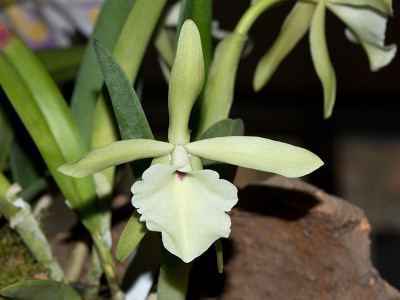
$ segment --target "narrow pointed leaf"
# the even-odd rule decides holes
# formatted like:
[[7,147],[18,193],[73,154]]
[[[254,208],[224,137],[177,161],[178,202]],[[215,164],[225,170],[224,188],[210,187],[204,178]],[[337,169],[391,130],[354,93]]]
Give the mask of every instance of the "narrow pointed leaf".
[[259,137],[246,137],[219,137],[193,142],[185,146],[188,153],[205,158],[254,169],[278,174],[289,177],[299,177],[310,173],[324,164],[320,158],[311,152],[302,148],[288,144]]
[[97,214],[97,209],[95,190],[92,178],[81,180],[70,178],[60,173],[56,169],[61,165],[76,159],[85,152],[85,147],[75,122],[63,97],[50,77],[33,53],[4,25],[0,22],[0,83],[17,113],[21,119],[34,141],[48,167],[59,187],[70,203],[84,219],[85,224],[93,231],[100,225]]
[[112,55],[99,41],[95,40],[94,45],[95,49],[101,68],[112,102],[115,114],[121,134],[122,139],[154,139],[149,125],[139,100],[128,77],[121,66]]
[[118,141],[108,145],[98,148],[87,153],[81,158],[74,162],[66,164],[58,168],[59,171],[69,176],[78,177],[83,177],[100,171],[113,166],[124,163],[143,158],[158,157],[164,156],[169,154],[174,150],[174,145],[168,143],[151,140],[137,139],[135,140],[128,140]]
[[139,222],[140,215],[135,211],[130,218],[123,231],[118,242],[116,250],[116,256],[119,261],[124,261],[134,250],[145,235],[147,231],[147,229],[144,222]]
[[91,37],[87,43],[73,93],[71,103],[71,109],[87,146],[90,146],[92,127],[94,115],[97,99],[103,84],[103,79],[95,54],[92,43],[94,38],[100,39],[107,49],[113,49],[117,41],[126,19],[130,12],[136,0],[106,0],[103,6]]
[[261,90],[267,83],[272,76],[279,65],[282,61],[291,51],[300,40],[307,32],[311,22],[311,19],[315,9],[315,4],[306,2],[297,2],[285,20],[278,37],[272,46],[268,51],[261,59],[258,63],[256,69],[253,80],[253,86],[255,91]]
[[310,43],[311,51],[314,67],[323,87],[324,101],[324,117],[329,118],[332,113],[336,96],[336,79],[335,72],[331,63],[328,51],[325,33],[325,5],[326,0],[322,0],[318,2],[311,24],[310,33]]
[[171,76],[169,84],[168,104],[169,110],[169,128],[168,137],[170,142],[177,145],[189,143],[190,139],[188,124],[191,110],[202,88],[204,79],[204,63],[200,35],[194,22],[190,20],[186,20],[182,28],[179,40],[175,60],[171,72]]
[[15,300],[56,300],[83,300],[80,296],[73,288],[66,284],[61,282],[48,280],[28,280],[11,285],[0,290],[0,296],[6,299]]
[[198,136],[200,136],[212,125],[216,122],[228,118],[233,98],[236,73],[241,53],[246,37],[236,33],[232,33],[223,39],[216,48],[214,57],[210,67],[208,78],[205,89],[200,114],[200,120],[198,132]]

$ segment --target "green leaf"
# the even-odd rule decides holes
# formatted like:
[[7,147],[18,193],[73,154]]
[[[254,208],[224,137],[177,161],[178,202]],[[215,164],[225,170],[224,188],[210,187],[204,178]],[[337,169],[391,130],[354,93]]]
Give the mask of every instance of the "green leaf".
[[211,35],[212,17],[212,10],[213,0],[192,0],[191,10],[190,17],[196,25],[200,34],[202,47],[203,51],[205,70],[205,80],[206,82],[209,66],[212,59],[212,39]]
[[115,114],[121,134],[122,139],[154,139],[149,125],[139,100],[128,77],[121,66],[112,55],[99,41],[95,40],[94,45],[95,49],[103,74],[112,102]]
[[[27,188],[29,186],[34,182],[40,178],[40,174],[37,165],[36,166],[33,160],[35,158],[30,156],[27,151],[30,151],[24,147],[19,143],[21,141],[15,140],[12,146],[12,150],[10,154],[10,163],[12,178],[13,182],[19,183],[23,189]],[[31,155],[32,151],[29,152]]]
[[134,250],[147,232],[147,229],[144,222],[139,221],[140,216],[135,209],[135,211],[130,218],[123,231],[118,242],[116,250],[116,256],[119,261],[124,261]]
[[200,136],[212,125],[216,122],[224,119],[228,117],[233,99],[235,79],[241,53],[246,37],[237,33],[232,33],[223,39],[217,47],[215,53],[210,69],[204,93],[200,114],[200,120],[198,132],[198,136]]
[[[135,82],[141,64],[148,45],[166,2],[166,0],[137,0],[130,13],[121,32],[117,43],[113,52],[114,56],[121,65],[132,83]],[[98,38],[96,39],[100,40],[107,49],[112,49],[103,43],[102,39]]]
[[179,38],[181,29],[183,25],[186,20],[191,18],[191,12],[192,0],[182,0],[181,3],[180,13],[178,23],[176,29],[175,44],[175,48],[176,48]]
[[308,150],[288,144],[259,137],[239,136],[232,136],[230,137],[220,137],[196,141],[189,144],[185,145],[187,152],[197,156],[257,170],[279,174],[288,177],[299,177],[310,173],[324,164],[320,158]]
[[14,140],[14,133],[12,127],[11,127],[9,122],[2,110],[1,108],[0,111],[0,173],[3,168],[6,162],[10,152],[13,140]]
[[91,139],[92,127],[96,103],[103,84],[103,79],[92,44],[94,38],[101,40],[104,45],[109,49],[113,49],[118,39],[119,35],[132,8],[136,0],[108,0],[103,4],[102,9],[91,37],[86,46],[74,89],[71,102],[71,107],[72,113],[75,118],[86,145],[89,149]]
[[310,33],[310,46],[314,67],[323,87],[324,99],[324,117],[328,118],[331,116],[335,101],[336,95],[336,79],[335,72],[331,63],[328,51],[325,32],[325,0],[322,0],[318,2],[313,18],[311,22]]
[[35,143],[54,178],[63,193],[73,207],[79,213],[90,230],[96,231],[100,223],[97,214],[98,210],[93,180],[89,177],[83,180],[76,180],[59,173],[56,169],[61,165],[76,159],[85,152],[85,147],[75,122],[63,97],[46,71],[32,52],[17,38],[11,32],[6,26],[0,23],[0,83],[13,106]]
[[312,16],[314,12],[316,5],[312,3],[304,2],[297,2],[285,20],[283,24],[278,37],[272,46],[264,56],[260,60],[257,65],[253,80],[253,86],[255,91],[261,90],[267,83],[272,76],[279,65],[282,61],[291,51],[299,41],[306,33],[310,25]]
[[37,56],[51,76],[56,82],[61,83],[74,80],[78,72],[80,64],[81,63],[84,51],[84,47],[79,45],[68,48],[45,50],[40,51],[36,52]]
[[47,280],[28,280],[11,285],[0,290],[0,296],[6,299],[15,300],[56,300],[82,300],[81,296],[71,287],[64,283],[55,281]]

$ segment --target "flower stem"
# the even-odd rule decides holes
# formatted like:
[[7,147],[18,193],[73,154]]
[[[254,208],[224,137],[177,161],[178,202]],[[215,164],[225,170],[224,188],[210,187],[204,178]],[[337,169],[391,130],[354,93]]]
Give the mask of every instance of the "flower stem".
[[107,280],[108,285],[110,289],[111,295],[113,300],[124,300],[125,296],[119,286],[115,265],[113,258],[109,249],[109,247],[99,232],[95,233],[92,233],[92,239],[95,245],[102,264],[102,267]]
[[246,35],[253,24],[261,14],[273,5],[283,1],[285,0],[259,0],[259,1],[249,7],[243,15],[236,26],[234,32],[239,34]]

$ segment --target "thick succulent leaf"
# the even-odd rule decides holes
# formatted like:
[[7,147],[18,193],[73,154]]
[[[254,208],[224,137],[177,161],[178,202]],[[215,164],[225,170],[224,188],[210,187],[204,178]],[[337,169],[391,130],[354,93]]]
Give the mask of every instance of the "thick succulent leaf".
[[186,20],[181,30],[180,37],[178,42],[175,60],[171,72],[171,76],[169,84],[168,107],[169,105],[169,130],[168,137],[170,142],[174,144],[187,144],[190,140],[188,125],[190,113],[197,98],[202,88],[204,79],[204,63],[200,35],[194,22],[190,20]]
[[320,0],[317,5],[316,10],[312,19],[310,31],[310,46],[314,67],[323,87],[324,101],[324,117],[329,118],[332,113],[336,96],[336,76],[329,56],[326,39],[325,30],[325,4],[326,0]]
[[17,300],[55,300],[53,299],[62,300],[81,300],[81,297],[73,288],[66,284],[61,282],[48,280],[28,280],[11,285],[0,290],[0,296],[6,299]]
[[0,22],[0,82],[11,103],[31,136],[59,187],[70,203],[85,219],[85,223],[92,231],[99,226],[99,220],[95,212],[98,211],[94,185],[92,178],[81,180],[76,180],[63,175],[56,170],[58,166],[76,159],[85,152],[85,146],[75,122],[63,97],[50,77],[33,53],[4,25]]
[[327,5],[332,4],[347,5],[352,6],[355,8],[360,8],[365,7],[366,9],[369,5],[370,8],[374,8],[383,12],[389,15],[393,15],[392,2],[392,0],[328,0]]
[[100,39],[107,49],[113,49],[117,41],[126,19],[130,12],[136,0],[106,0],[103,5],[95,27],[91,37],[87,43],[74,88],[71,103],[71,109],[87,146],[90,146],[92,127],[97,100],[103,84],[103,79],[92,44],[94,38]]
[[385,46],[384,43],[387,19],[387,16],[370,8],[362,7],[356,7],[348,5],[328,5],[329,9],[348,26],[349,30],[345,32],[351,41],[359,42],[367,53],[371,70],[376,71],[390,63],[393,59],[397,50],[396,44]]
[[198,136],[200,136],[212,125],[216,122],[228,117],[233,98],[236,73],[243,46],[246,39],[246,37],[237,33],[232,33],[223,39],[216,48],[214,57],[210,67],[208,78],[205,89],[200,114],[200,120],[198,132]]
[[253,80],[253,87],[255,91],[261,90],[267,83],[281,62],[291,51],[299,41],[306,33],[308,31],[315,8],[315,4],[307,2],[297,2],[287,17],[275,42],[265,55],[260,60],[257,65]]
[[123,231],[118,242],[116,250],[116,256],[119,261],[124,261],[134,250],[145,235],[147,231],[145,224],[139,220],[140,216],[136,210],[130,218]]
[[121,136],[124,139],[153,139],[153,136],[140,102],[136,94],[128,77],[121,66],[112,55],[99,41],[95,40],[94,42],[94,46],[113,105],[114,110],[120,130]]
[[135,160],[145,158],[166,156],[174,150],[174,145],[168,143],[151,140],[137,139],[135,140],[128,140],[118,141],[108,145],[98,148],[87,153],[81,158],[74,162],[66,164],[58,168],[58,171],[69,176],[78,177],[83,177],[98,172],[107,168]]
[[217,239],[230,236],[230,217],[225,212],[230,211],[237,201],[237,188],[227,181],[219,179],[218,173],[210,170],[193,171],[186,173],[176,172],[177,168],[169,165],[155,164],[143,173],[143,181],[136,182],[132,187],[133,198],[132,203],[141,215],[140,221],[145,221],[149,230],[161,232],[164,247],[173,254],[181,258],[184,262],[188,263],[206,251]]
[[307,150],[293,145],[258,137],[239,136],[237,137],[219,137],[193,142],[185,146],[188,153],[205,158],[228,163],[244,167],[278,174],[289,177],[298,177],[307,175],[324,164],[319,157]]

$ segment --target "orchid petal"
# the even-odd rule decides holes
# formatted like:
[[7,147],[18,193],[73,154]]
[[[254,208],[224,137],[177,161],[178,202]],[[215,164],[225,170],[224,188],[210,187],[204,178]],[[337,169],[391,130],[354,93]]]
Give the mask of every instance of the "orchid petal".
[[75,177],[84,177],[110,167],[113,166],[139,159],[164,156],[171,153],[174,149],[174,145],[167,143],[153,140],[143,139],[135,139],[133,140],[128,140],[118,141],[96,149],[87,153],[75,162],[62,165],[57,170],[64,174]]
[[191,110],[202,88],[204,79],[204,60],[202,50],[200,35],[194,22],[190,20],[186,20],[182,27],[178,42],[175,60],[171,72],[168,97],[169,115],[170,120],[168,137],[170,142],[177,145],[189,143],[190,139],[188,124]]
[[387,16],[372,9],[367,7],[356,7],[348,5],[328,5],[328,8],[347,25],[350,31],[346,30],[346,34],[351,41],[358,41],[362,46],[366,52],[369,60],[371,70],[376,71],[390,63],[395,56],[397,48],[395,44],[384,46],[385,32],[386,30]]
[[132,187],[133,198],[132,203],[142,215],[140,220],[145,222],[149,230],[161,232],[164,246],[167,250],[179,257],[186,263],[191,261],[203,253],[219,238],[229,236],[231,223],[229,217],[225,212],[230,210],[237,202],[237,188],[227,181],[219,179],[219,175],[215,171],[207,170],[194,171],[182,174],[176,172],[177,168],[169,165],[156,164],[144,172],[142,181],[137,181]]
[[290,177],[299,177],[310,173],[324,164],[320,158],[308,150],[288,144],[258,137],[237,136],[235,137],[220,137],[197,141],[191,143],[185,146],[188,153],[205,158],[263,171],[271,172]]
[[326,0],[320,0],[317,5],[314,15],[311,22],[310,33],[310,45],[313,63],[317,74],[322,83],[324,95],[324,117],[327,118],[331,117],[336,95],[336,77],[329,55],[326,41],[325,30],[325,4]]
[[253,86],[255,91],[261,90],[267,83],[281,62],[291,51],[306,33],[310,25],[313,14],[316,6],[312,3],[302,2],[297,2],[285,20],[278,37],[270,49],[261,59],[258,63],[256,69],[253,80]]
[[328,0],[328,5],[330,4],[347,5],[351,6],[357,9],[357,7],[365,7],[369,6],[389,15],[393,15],[392,2],[392,0]]

